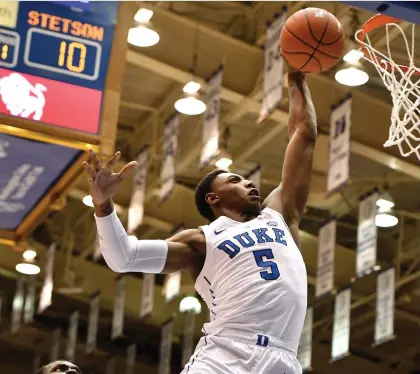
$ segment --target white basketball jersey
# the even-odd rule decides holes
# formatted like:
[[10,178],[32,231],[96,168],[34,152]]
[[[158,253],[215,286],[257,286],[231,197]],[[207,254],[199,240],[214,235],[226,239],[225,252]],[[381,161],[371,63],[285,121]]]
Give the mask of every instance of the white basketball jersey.
[[209,323],[204,324],[203,331],[208,334],[215,334],[223,329],[237,329],[257,332],[276,337],[290,344],[297,349],[304,321],[307,305],[307,282],[306,269],[302,256],[293,239],[287,226],[279,213],[266,207],[255,219],[245,222],[238,222],[224,216],[220,217],[209,225],[202,227],[206,240],[206,259],[202,270],[195,283],[196,289],[209,307],[211,317]]

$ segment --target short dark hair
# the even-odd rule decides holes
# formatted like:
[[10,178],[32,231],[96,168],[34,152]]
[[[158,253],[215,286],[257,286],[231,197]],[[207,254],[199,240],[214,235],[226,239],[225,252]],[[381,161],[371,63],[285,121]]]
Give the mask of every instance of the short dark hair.
[[210,206],[207,202],[205,198],[208,193],[211,192],[213,183],[217,176],[223,173],[228,173],[226,170],[216,169],[205,176],[198,184],[195,190],[195,203],[198,210],[201,215],[210,221],[214,220],[214,215],[212,210]]

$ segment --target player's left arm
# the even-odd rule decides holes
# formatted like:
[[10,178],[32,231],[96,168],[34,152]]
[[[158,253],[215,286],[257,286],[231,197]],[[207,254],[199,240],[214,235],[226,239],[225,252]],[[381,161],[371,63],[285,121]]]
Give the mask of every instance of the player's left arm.
[[282,181],[280,186],[273,191],[262,204],[281,213],[287,224],[295,241],[298,243],[299,235],[299,225],[305,209],[309,193],[311,178],[314,150],[317,134],[317,125],[315,109],[311,97],[310,92],[305,79],[305,75],[300,72],[290,72],[288,75],[289,93],[289,108],[288,129],[290,141],[286,149],[282,173]]

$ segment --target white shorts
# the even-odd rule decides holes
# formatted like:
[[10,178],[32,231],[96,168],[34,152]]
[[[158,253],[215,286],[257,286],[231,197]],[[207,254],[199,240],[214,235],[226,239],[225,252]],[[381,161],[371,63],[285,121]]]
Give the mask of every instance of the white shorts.
[[213,335],[207,335],[201,338],[190,360],[184,368],[181,374],[302,374],[302,369],[297,359],[296,350],[286,343],[276,338],[260,334],[234,330],[223,330],[223,332]]

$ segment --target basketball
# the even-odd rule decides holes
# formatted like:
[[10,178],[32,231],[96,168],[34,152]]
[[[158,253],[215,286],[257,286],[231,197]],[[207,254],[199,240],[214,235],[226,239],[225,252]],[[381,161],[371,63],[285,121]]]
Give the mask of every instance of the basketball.
[[343,27],[336,17],[327,11],[319,8],[306,8],[295,13],[287,19],[280,36],[280,45],[283,56],[292,67],[303,72],[318,73],[326,71],[333,67],[339,60],[343,52],[345,44],[345,39]]

